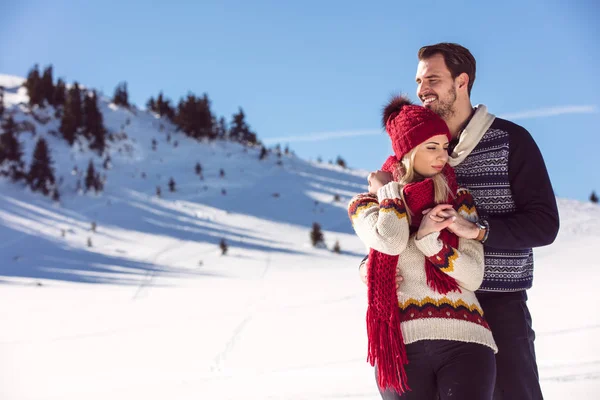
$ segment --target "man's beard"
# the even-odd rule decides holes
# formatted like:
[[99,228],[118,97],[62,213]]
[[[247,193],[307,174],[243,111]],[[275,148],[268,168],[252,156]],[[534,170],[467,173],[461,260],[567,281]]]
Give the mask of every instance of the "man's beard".
[[447,98],[444,102],[438,96],[438,105],[430,109],[437,114],[446,121],[448,120],[456,114],[456,111],[454,107],[457,97],[456,89],[452,86],[447,93]]

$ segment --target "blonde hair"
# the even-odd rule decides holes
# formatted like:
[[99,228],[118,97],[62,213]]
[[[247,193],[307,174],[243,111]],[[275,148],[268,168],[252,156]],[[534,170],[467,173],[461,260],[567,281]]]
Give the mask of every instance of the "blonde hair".
[[[408,212],[408,219],[410,224],[412,221],[412,212],[409,208],[405,198],[403,188],[406,184],[422,180],[422,178],[414,169],[414,162],[418,147],[417,146],[404,156],[397,167],[398,184],[399,182],[402,188],[401,197]],[[436,204],[445,203],[451,195],[453,198],[455,194],[452,193],[444,173],[438,173],[431,177],[434,189],[434,200]]]

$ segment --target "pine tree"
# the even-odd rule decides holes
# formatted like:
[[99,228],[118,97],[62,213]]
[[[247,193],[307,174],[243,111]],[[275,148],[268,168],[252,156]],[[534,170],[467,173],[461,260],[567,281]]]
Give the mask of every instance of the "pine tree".
[[333,250],[333,252],[340,254],[341,252],[341,248],[339,242],[340,241],[336,241],[332,250]]
[[321,230],[321,228],[319,224],[315,222],[312,227],[312,231],[310,233],[310,237],[312,245],[315,246],[324,243],[324,236]]
[[345,160],[343,160],[339,155],[336,160],[336,164],[342,167],[342,168],[346,168],[346,164]]
[[32,162],[28,174],[28,182],[33,192],[34,191],[41,191],[44,195],[48,195],[51,191],[55,182],[54,173],[52,166],[53,163],[50,154],[50,150],[46,141],[44,138],[40,138],[37,142],[34,150]]
[[156,193],[157,197],[159,197],[160,199],[161,195],[161,190],[160,186],[157,186],[156,189]]
[[29,98],[29,102],[30,106],[41,105],[43,101],[43,98],[41,90],[41,79],[38,66],[39,65],[35,64],[28,74],[27,78],[24,84],[28,94]]
[[97,151],[100,155],[104,152],[106,141],[106,130],[103,124],[103,117],[98,108],[97,103],[97,96],[95,90],[89,95],[85,95],[83,107],[84,121],[83,131],[85,136],[90,140],[90,148]]
[[0,175],[4,175],[10,177],[14,182],[25,178],[25,168],[22,159],[23,154],[20,143],[17,137],[17,127],[11,115],[1,125],[3,133],[0,136]]
[[81,91],[79,86],[77,82],[75,82],[70,90],[69,89],[71,100],[71,105],[73,113],[75,116],[76,127],[79,128],[83,126],[83,117],[82,96]]
[[200,163],[198,161],[195,166],[195,171],[196,175],[197,175],[201,176],[202,174],[202,168]]
[[66,85],[64,81],[60,78],[59,78],[54,88],[54,97],[52,101],[52,103],[55,107],[64,106],[66,101],[67,95]]
[[1,121],[4,114],[5,109],[4,104],[4,89],[1,85],[0,87],[0,121]]
[[599,200],[597,195],[596,195],[595,191],[593,191],[590,197],[590,201],[593,203],[598,203]]
[[151,111],[156,112],[156,103],[153,97],[151,96],[149,100],[147,101],[146,106],[147,110]]
[[54,105],[54,89],[55,91],[53,80],[53,68],[51,64],[50,66],[46,67],[41,78],[40,85],[40,94],[42,106],[44,103],[44,99],[48,105]]
[[254,145],[257,143],[257,139],[256,134],[251,131],[249,127],[245,121],[245,114],[240,106],[238,113],[234,114],[232,118],[231,126],[229,132],[229,137],[231,140],[246,144],[247,145]]
[[268,154],[266,149],[263,145],[261,148],[260,156],[259,154],[259,160],[262,160],[267,157],[267,153]]
[[171,192],[175,192],[176,190],[176,184],[173,178],[171,177],[168,183],[169,187],[169,189]]
[[86,173],[85,181],[84,182],[85,188],[85,192],[87,192],[92,189],[96,189],[98,185],[97,182],[97,174],[94,167],[93,161],[90,159]]
[[205,138],[214,139],[215,135],[214,118],[210,108],[210,101],[205,93],[202,98],[189,94],[185,100],[182,99],[179,103],[177,113],[175,117],[175,122],[178,126],[178,130],[182,131],[192,138],[199,139]]
[[157,113],[162,117],[163,116],[167,117],[169,120],[174,121],[175,119],[175,111],[171,104],[169,99],[165,99],[161,91],[160,92],[155,103],[155,108],[152,110]]
[[126,82],[120,82],[115,89],[114,95],[112,101],[115,105],[123,106],[125,107],[129,107],[127,84]]
[[215,135],[217,139],[222,139],[220,140],[226,139],[227,135],[227,125],[226,121],[224,117],[220,117],[218,121],[215,125],[215,131],[216,129]]
[[59,129],[63,137],[69,144],[69,145],[73,145],[75,140],[78,126],[77,125],[76,114],[75,116],[74,109],[75,105],[72,99],[72,94],[73,93],[69,92],[62,115],[61,119],[61,123]]
[[59,202],[60,200],[60,194],[57,188],[54,188],[52,192],[52,200],[56,202]]
[[225,240],[226,239],[221,239],[219,246],[222,252],[222,255],[226,255],[226,254],[228,250],[228,246]]

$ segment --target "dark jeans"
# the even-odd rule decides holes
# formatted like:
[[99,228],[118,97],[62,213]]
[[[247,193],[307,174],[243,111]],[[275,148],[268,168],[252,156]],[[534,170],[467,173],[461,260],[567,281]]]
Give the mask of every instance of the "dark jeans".
[[464,400],[492,400],[496,373],[494,353],[489,347],[478,344],[446,340],[424,340],[406,345],[406,349],[409,363],[405,366],[408,380],[408,384],[411,390],[401,395],[392,390],[380,391],[383,400],[433,400],[437,399]]
[[525,291],[517,292],[478,292],[477,297],[482,307],[486,319],[490,327],[499,350],[496,356],[496,387],[494,393],[494,400],[539,400],[543,399],[539,381],[534,345],[535,334],[532,328],[532,319],[526,304],[527,296]]

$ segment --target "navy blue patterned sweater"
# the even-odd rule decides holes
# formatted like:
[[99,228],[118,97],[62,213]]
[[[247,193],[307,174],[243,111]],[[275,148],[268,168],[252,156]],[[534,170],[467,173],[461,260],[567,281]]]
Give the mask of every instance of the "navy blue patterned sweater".
[[548,245],[554,241],[559,229],[559,220],[556,200],[542,155],[528,131],[521,126],[500,118],[496,118],[475,147],[463,161],[454,167],[459,184],[468,188],[474,197],[479,214],[489,222],[490,228],[489,236],[484,246],[485,258],[485,276],[480,291],[516,291],[530,288],[533,280],[533,247]]

